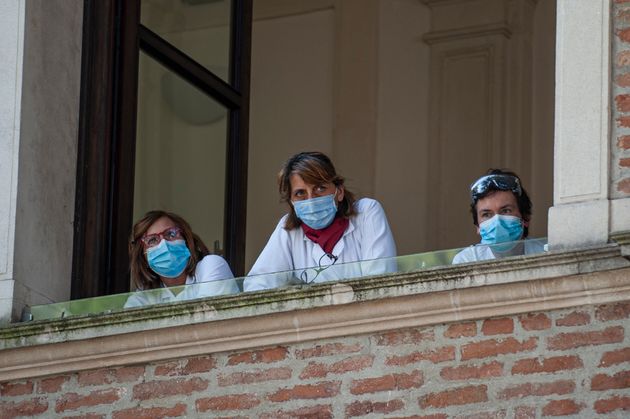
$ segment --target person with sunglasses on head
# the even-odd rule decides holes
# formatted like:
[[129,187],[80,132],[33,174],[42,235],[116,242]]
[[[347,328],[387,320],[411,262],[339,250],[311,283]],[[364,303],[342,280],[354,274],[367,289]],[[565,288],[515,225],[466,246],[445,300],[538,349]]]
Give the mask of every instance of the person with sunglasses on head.
[[[222,257],[211,254],[199,236],[194,233],[189,225],[181,216],[165,211],[155,210],[147,213],[133,226],[129,246],[130,268],[132,280],[139,291],[155,290],[150,292],[138,292],[131,295],[125,304],[125,308],[229,294],[240,292],[227,263]],[[179,290],[172,287],[195,284]]]
[[478,179],[470,187],[471,200],[470,209],[477,232],[481,238],[481,242],[463,250],[454,257],[452,264],[464,263],[518,255],[540,253],[544,251],[544,243],[537,240],[520,240],[528,238],[528,229],[532,212],[532,203],[518,176],[514,172],[496,169],[490,169],[487,174]]
[[[367,263],[359,268],[338,266],[344,263],[394,257],[396,253],[395,243],[382,206],[375,200],[367,198],[358,199],[344,186],[344,178],[337,174],[332,162],[325,154],[318,152],[301,152],[286,161],[278,176],[279,193],[282,201],[287,203],[289,212],[281,218],[266,245],[244,281],[244,291],[250,291],[274,288],[289,284],[295,279],[301,284],[383,273],[389,269],[386,263]],[[286,275],[261,275],[291,270],[304,270],[291,279]],[[309,277],[306,268],[313,268]]]

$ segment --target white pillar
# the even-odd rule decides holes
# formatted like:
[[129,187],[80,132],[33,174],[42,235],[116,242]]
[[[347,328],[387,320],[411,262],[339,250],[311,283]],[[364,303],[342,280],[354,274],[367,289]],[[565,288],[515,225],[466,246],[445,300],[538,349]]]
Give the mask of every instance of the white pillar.
[[14,242],[16,211],[18,163],[19,150],[23,52],[25,5],[24,0],[5,0],[0,3],[0,69],[0,252],[0,324],[8,322],[11,317],[13,302],[14,279],[13,270]]
[[554,152],[554,205],[549,211],[549,241],[551,249],[570,248],[606,243],[611,229],[609,192],[610,178],[609,166],[610,144],[610,24],[610,0],[557,0],[556,89],[555,139]]

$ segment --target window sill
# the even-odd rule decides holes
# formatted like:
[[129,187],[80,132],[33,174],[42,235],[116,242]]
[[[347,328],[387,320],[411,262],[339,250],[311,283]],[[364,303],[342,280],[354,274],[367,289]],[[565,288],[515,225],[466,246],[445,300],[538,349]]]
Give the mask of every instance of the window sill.
[[625,242],[600,247],[437,268],[410,273],[385,275],[335,283],[323,283],[308,287],[296,287],[133,309],[106,315],[77,317],[11,325],[0,329],[0,381],[102,367],[154,361],[173,358],[395,329],[569,307],[585,304],[598,304],[630,299],[630,263],[624,256]]

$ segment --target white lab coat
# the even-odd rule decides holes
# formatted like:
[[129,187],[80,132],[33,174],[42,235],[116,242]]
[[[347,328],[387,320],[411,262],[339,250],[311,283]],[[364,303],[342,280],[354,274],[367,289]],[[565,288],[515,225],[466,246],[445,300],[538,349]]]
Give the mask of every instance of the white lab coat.
[[[338,258],[335,262],[328,257],[320,245],[308,239],[300,227],[287,231],[284,227],[287,215],[281,218],[265,247],[244,281],[244,291],[250,291],[274,288],[293,283],[308,282],[320,282],[379,274],[396,270],[395,261],[370,261],[378,258],[391,258],[396,256],[395,243],[382,206],[374,199],[364,198],[355,202],[356,215],[350,218],[348,227],[333,249],[332,254]],[[369,261],[359,264],[341,265],[345,262]],[[280,275],[275,273],[294,270]]]
[[520,255],[526,255],[540,253],[544,252],[546,240],[538,239],[528,239],[519,244],[511,251],[503,253],[495,252],[487,245],[478,244],[467,247],[458,253],[453,259],[452,263],[456,264],[473,262],[487,260],[504,257]]
[[215,255],[206,255],[196,266],[194,277],[187,276],[186,281],[186,286],[179,294],[175,295],[169,287],[163,286],[160,288],[133,293],[127,300],[124,306],[126,308],[135,307],[170,302],[190,300],[200,298],[231,294],[239,292],[239,288],[227,263],[222,257]]

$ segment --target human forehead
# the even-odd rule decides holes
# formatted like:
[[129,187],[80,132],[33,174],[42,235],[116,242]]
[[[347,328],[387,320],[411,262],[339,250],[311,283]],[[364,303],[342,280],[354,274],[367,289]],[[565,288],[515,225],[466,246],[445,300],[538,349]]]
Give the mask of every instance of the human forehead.
[[476,205],[476,209],[477,213],[490,210],[490,211],[497,212],[499,209],[510,206],[518,210],[518,203],[514,194],[510,191],[493,191],[484,197],[479,199]]
[[168,217],[164,216],[154,222],[148,229],[146,233],[147,235],[152,234],[160,233],[169,228],[173,227],[177,227],[176,223]]
[[289,178],[292,191],[304,189],[311,189],[317,186],[332,182],[318,182],[312,183],[306,182],[298,173],[293,173]]

